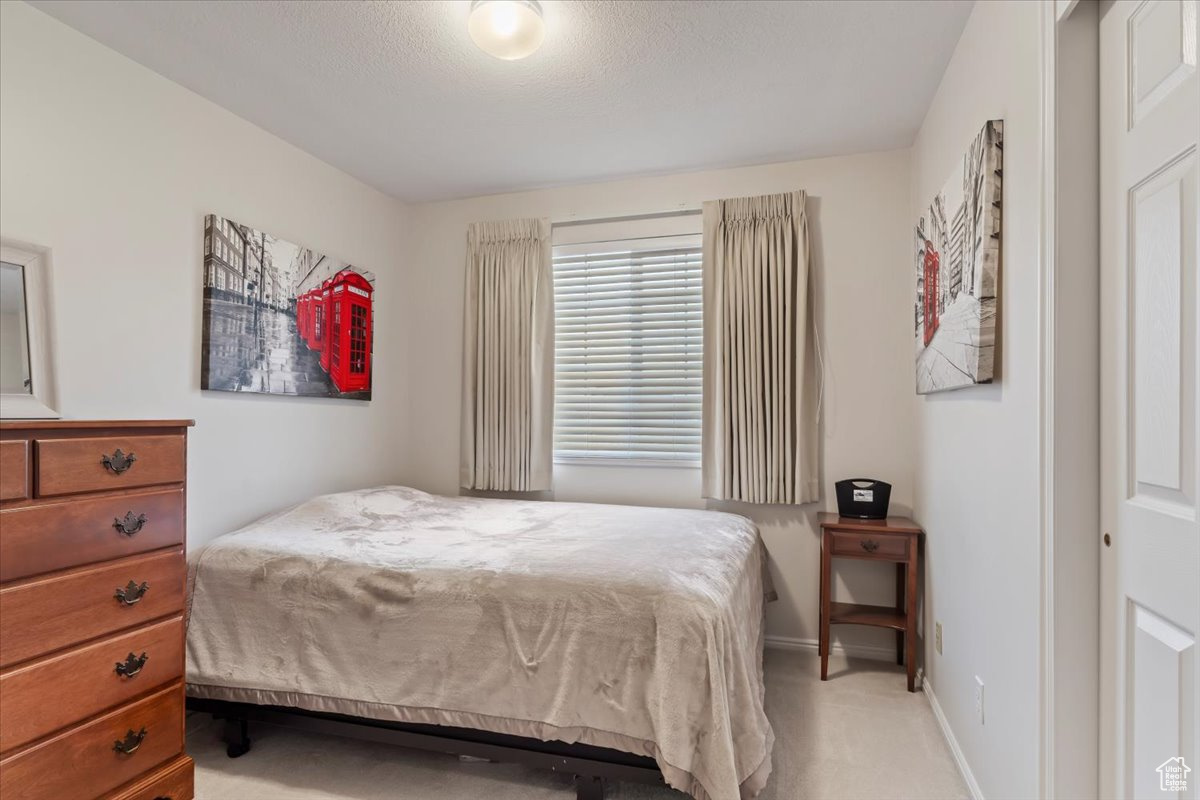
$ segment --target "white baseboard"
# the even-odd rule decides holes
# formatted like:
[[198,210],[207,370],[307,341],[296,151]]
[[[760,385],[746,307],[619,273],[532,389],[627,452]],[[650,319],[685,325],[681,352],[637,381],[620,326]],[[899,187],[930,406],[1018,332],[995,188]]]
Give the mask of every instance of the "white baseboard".
[[[850,657],[863,658],[894,662],[896,657],[895,647],[887,647],[856,645],[845,645],[835,642],[831,646],[831,653]],[[783,650],[810,652],[816,654],[818,650],[818,641],[814,639],[804,639],[792,637],[768,635],[764,639],[767,647]]]
[[972,800],[984,800],[984,796],[954,735],[949,723],[938,702],[931,686],[926,679],[922,684],[932,709],[962,777],[967,785]]

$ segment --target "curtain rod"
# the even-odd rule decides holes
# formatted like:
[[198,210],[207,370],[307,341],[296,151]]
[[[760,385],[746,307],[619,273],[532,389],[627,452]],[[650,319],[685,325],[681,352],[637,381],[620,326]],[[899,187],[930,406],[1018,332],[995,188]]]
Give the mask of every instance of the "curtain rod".
[[602,223],[634,221],[685,216],[693,216],[702,214],[702,209],[692,208],[661,212],[586,219],[575,219],[552,222],[552,228],[569,227]]

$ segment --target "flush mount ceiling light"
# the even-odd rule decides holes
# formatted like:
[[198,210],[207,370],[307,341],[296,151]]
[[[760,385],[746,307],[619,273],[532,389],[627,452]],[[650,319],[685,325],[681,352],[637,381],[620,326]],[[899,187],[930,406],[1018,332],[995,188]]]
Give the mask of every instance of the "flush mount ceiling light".
[[468,31],[475,44],[491,55],[504,60],[516,60],[530,56],[541,44],[544,37],[544,25],[541,6],[537,0],[473,0],[468,21]]

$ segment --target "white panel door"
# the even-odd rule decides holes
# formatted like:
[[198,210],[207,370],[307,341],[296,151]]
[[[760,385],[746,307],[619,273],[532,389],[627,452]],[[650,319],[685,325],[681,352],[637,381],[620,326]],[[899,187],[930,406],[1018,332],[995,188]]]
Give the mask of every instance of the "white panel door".
[[1197,709],[1200,672],[1196,638],[1200,632],[1200,471],[1197,458],[1198,298],[1198,142],[1200,138],[1200,78],[1197,74],[1197,0],[1117,0],[1103,7],[1100,34],[1101,93],[1102,521],[1108,535],[1102,560],[1101,785],[1104,796],[1116,798],[1200,798],[1200,714]]

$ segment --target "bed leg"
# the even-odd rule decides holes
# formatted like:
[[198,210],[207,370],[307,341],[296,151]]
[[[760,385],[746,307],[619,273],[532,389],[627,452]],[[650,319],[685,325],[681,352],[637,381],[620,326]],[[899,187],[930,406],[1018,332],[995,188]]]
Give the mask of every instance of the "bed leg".
[[243,718],[225,718],[223,740],[227,745],[227,757],[232,758],[237,758],[249,752],[251,743],[248,733],[248,721]]
[[603,800],[605,793],[605,779],[598,776],[581,776],[577,775],[575,778],[576,793],[576,800]]

